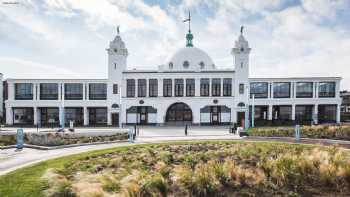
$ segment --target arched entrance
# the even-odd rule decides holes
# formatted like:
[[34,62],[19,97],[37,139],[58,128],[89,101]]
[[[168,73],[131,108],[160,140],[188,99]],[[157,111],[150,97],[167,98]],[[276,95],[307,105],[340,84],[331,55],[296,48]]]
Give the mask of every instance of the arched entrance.
[[192,122],[193,118],[192,115],[192,111],[190,107],[187,104],[180,102],[179,103],[175,103],[170,106],[167,111],[166,116],[166,122]]

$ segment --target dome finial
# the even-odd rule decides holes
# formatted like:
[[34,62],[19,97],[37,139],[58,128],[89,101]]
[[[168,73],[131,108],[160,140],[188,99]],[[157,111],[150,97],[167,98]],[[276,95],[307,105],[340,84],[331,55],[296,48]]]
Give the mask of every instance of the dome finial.
[[189,28],[188,32],[186,36],[187,44],[186,42],[186,47],[193,47],[192,40],[193,40],[193,36],[191,32],[191,17],[190,12],[189,10],[188,17],[188,18],[182,21],[184,22],[188,22],[188,26],[189,24],[188,28]]

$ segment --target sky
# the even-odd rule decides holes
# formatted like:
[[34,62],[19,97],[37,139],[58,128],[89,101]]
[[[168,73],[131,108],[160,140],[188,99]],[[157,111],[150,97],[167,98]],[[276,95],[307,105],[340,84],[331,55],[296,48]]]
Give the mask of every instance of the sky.
[[4,78],[107,78],[107,54],[106,49],[116,34],[116,27],[120,25],[121,36],[129,51],[128,68],[156,69],[159,65],[164,64],[176,51],[185,46],[185,36],[188,26],[182,22],[187,16],[187,12],[191,10],[193,41],[194,46],[206,51],[219,68],[233,68],[233,58],[230,53],[239,34],[240,26],[244,26],[244,35],[252,49],[250,60],[250,77],[302,77],[331,76],[342,77],[341,90],[350,89],[350,0],[190,0],[45,0],[0,0],[0,72],[4,74]]

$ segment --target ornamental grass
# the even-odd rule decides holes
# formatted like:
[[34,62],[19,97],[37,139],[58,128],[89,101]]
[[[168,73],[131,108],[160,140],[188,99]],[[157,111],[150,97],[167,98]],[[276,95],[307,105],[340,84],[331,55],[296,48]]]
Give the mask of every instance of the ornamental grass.
[[194,143],[171,145],[151,145],[139,147],[131,147],[108,154],[84,158],[70,162],[62,169],[49,169],[42,178],[49,186],[44,192],[45,196],[186,196],[321,196],[350,196],[350,152],[334,147],[327,148],[323,147],[273,143],[257,143],[203,142],[201,143]]

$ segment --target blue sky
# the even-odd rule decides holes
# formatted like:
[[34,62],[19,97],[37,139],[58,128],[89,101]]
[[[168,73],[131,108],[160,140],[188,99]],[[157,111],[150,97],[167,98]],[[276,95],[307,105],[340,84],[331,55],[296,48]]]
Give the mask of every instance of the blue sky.
[[106,49],[116,33],[116,26],[120,24],[122,37],[129,51],[128,68],[154,68],[166,62],[168,58],[184,45],[187,25],[182,22],[190,9],[192,16],[192,29],[194,36],[194,45],[206,51],[212,58],[217,67],[233,68],[233,59],[230,52],[239,33],[240,26],[245,25],[245,35],[252,49],[250,63],[251,67],[250,76],[255,77],[297,77],[320,76],[343,76],[342,89],[350,89],[350,0],[192,0],[150,0],[146,1],[132,0],[0,0],[0,71],[8,78],[107,78],[107,56]]

